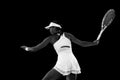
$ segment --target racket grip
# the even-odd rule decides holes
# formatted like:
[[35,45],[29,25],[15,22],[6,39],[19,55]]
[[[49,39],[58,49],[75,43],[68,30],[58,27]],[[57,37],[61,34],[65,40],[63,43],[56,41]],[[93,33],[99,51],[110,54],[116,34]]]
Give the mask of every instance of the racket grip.
[[97,40],[100,40],[100,38],[104,30],[101,30],[97,38]]

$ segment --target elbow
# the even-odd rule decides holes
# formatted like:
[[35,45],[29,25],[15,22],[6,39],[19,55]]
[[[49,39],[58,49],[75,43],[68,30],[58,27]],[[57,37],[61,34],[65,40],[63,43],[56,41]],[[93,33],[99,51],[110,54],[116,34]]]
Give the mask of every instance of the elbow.
[[86,47],[95,46],[99,44],[99,41],[96,40],[92,42],[83,41],[75,40],[74,43],[75,43],[82,47]]

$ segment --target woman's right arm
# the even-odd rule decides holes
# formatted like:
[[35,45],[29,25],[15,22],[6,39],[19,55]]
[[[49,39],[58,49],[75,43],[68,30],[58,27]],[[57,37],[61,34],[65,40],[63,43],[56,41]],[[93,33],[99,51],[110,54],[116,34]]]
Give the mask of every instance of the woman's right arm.
[[37,45],[32,47],[22,46],[20,47],[23,48],[27,51],[31,51],[32,52],[37,51],[43,48],[49,44],[51,40],[51,36],[46,38],[42,41],[42,42]]

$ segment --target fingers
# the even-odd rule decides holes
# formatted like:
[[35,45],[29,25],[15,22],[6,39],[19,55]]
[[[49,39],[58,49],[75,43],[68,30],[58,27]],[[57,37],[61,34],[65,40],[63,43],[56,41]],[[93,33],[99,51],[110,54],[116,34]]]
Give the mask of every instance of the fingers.
[[22,48],[26,51],[33,51],[33,48],[25,46],[21,46],[21,48]]
[[21,46],[21,48],[25,49],[27,46]]
[[99,40],[95,40],[94,42],[97,46],[99,44]]

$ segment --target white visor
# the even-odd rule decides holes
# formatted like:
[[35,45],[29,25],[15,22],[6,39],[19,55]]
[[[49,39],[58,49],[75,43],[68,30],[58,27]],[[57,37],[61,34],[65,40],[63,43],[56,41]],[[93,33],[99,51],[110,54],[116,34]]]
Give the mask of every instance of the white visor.
[[48,29],[53,26],[56,27],[62,28],[60,25],[53,22],[52,22],[48,25],[50,26],[46,26],[45,29]]

